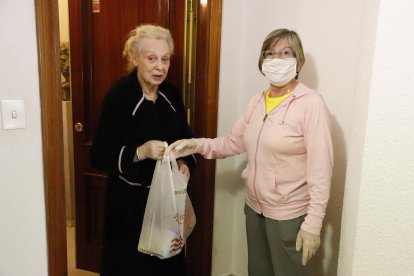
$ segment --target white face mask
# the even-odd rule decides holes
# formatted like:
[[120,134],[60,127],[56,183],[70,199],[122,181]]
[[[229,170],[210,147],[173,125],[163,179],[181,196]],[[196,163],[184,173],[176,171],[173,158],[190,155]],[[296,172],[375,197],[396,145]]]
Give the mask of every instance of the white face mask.
[[274,85],[278,87],[282,87],[289,83],[293,79],[294,79],[297,74],[296,68],[297,64],[296,58],[288,58],[278,59],[276,58],[271,60],[264,60],[262,67],[262,71],[270,82]]

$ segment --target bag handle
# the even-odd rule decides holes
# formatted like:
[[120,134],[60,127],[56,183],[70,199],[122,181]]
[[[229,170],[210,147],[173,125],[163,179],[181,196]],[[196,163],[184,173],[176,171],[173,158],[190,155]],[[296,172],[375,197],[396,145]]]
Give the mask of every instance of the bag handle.
[[[168,172],[170,180],[171,190],[173,194],[172,193],[173,196],[172,197],[173,209],[176,210],[176,199],[174,195],[175,191],[175,187],[173,181],[173,177],[172,170],[174,169],[178,169],[178,166],[176,162],[174,154],[171,152],[168,154],[164,154],[161,162],[164,163],[168,164]],[[167,152],[168,145],[165,141],[164,144],[166,150]]]
[[171,165],[172,170],[174,171],[174,170],[178,171],[178,166],[174,153],[171,151],[167,152],[168,145],[165,141],[164,144],[165,148],[165,152],[163,156],[163,162],[169,162]]
[[179,171],[178,170],[178,166],[175,156],[173,152],[170,152],[169,157],[170,157],[170,161],[172,169],[173,170]]

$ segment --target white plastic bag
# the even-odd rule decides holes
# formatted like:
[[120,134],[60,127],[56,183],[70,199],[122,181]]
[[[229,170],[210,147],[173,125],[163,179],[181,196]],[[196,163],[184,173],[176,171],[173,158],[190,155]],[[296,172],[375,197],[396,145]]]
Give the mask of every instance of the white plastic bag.
[[168,258],[178,254],[182,249],[185,242],[195,225],[195,214],[186,190],[188,180],[186,176],[178,171],[177,163],[172,153],[165,156],[162,160],[158,160],[155,168],[145,211],[138,247],[138,251],[148,254],[157,256],[162,259]]

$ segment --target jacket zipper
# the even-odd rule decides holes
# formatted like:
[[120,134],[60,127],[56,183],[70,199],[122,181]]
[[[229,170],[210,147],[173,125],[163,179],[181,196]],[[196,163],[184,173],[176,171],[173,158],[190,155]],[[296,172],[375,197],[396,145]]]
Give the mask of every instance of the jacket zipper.
[[[262,207],[257,195],[256,183],[257,165],[257,155],[259,143],[262,131],[267,118],[269,113],[268,114],[267,112],[263,118],[263,122],[258,135],[256,144],[256,148],[254,158],[254,169],[253,182],[253,186],[255,194],[255,196],[260,208],[260,212],[262,215]],[[283,118],[281,124],[283,124],[286,116],[287,110],[289,109],[290,105],[296,98],[296,97],[297,96],[293,95],[291,100],[290,100],[283,116]],[[274,109],[270,112],[270,113],[273,112]]]
[[257,167],[257,156],[259,143],[264,124],[267,118],[268,114],[266,114],[263,119],[263,123],[261,127],[257,138],[256,147],[254,158],[254,169],[253,182],[253,186],[255,194],[256,199],[260,208],[260,212],[262,215],[262,207],[259,199],[257,195],[256,183]]

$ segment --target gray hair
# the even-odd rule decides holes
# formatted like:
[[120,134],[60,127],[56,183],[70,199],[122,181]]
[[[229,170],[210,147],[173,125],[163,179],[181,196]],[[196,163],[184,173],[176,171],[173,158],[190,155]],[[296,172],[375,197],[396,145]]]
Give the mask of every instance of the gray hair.
[[174,44],[173,39],[169,30],[160,26],[148,24],[140,25],[135,28],[129,32],[127,40],[126,40],[123,52],[123,56],[126,58],[128,63],[127,66],[129,70],[133,70],[135,67],[132,61],[139,54],[141,50],[141,40],[144,38],[150,38],[160,40],[165,40],[169,46],[170,54],[172,55],[174,51]]

